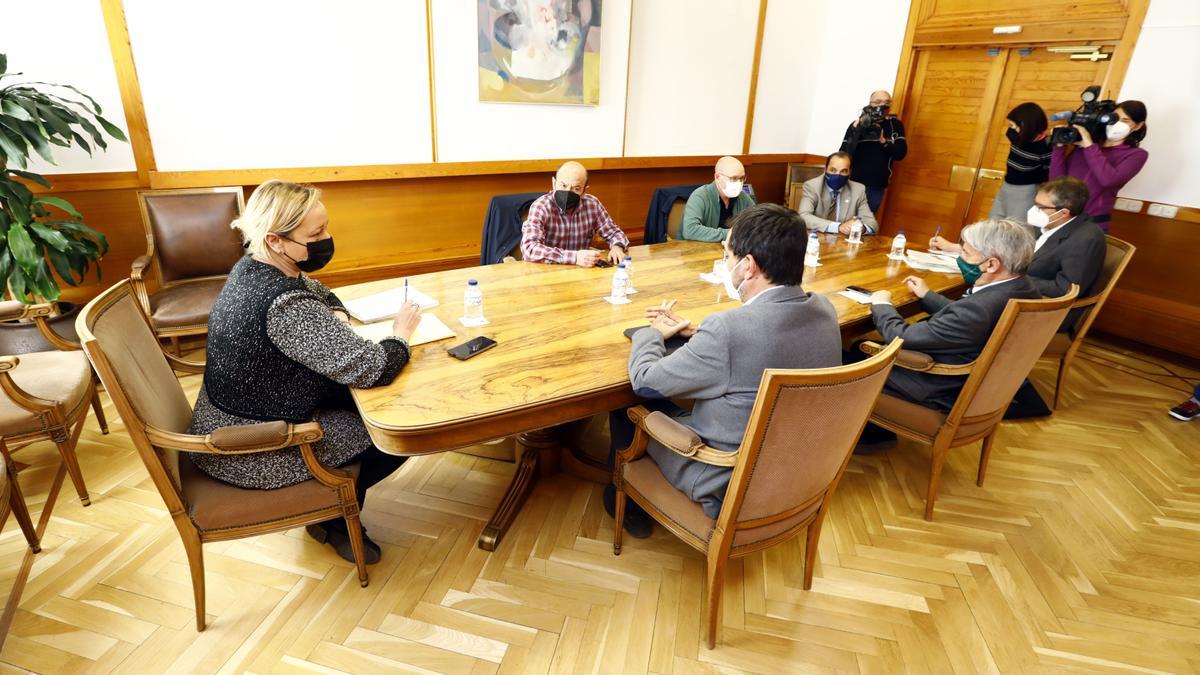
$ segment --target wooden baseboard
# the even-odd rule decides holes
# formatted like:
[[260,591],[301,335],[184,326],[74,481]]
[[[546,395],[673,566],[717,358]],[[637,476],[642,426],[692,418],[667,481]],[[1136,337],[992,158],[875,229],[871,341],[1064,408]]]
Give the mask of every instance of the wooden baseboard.
[[1093,330],[1160,348],[1200,360],[1200,311],[1199,307],[1163,297],[1118,288],[1113,290],[1093,326]]

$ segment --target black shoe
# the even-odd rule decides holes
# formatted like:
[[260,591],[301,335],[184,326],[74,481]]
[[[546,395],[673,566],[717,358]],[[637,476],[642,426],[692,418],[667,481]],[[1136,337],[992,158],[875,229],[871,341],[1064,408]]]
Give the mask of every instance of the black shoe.
[[872,455],[880,453],[895,447],[897,443],[897,437],[895,433],[874,424],[868,423],[865,427],[853,451],[854,455]]
[[[305,528],[309,536],[321,543],[331,545],[340,557],[349,562],[356,563],[348,533],[335,528],[319,524],[312,524]],[[377,564],[381,557],[381,550],[379,546],[367,537],[366,529],[362,528],[362,534],[364,549],[364,559],[366,564]]]
[[[653,530],[653,519],[631,500],[627,498],[623,526],[625,531],[634,538],[643,539],[650,537]],[[614,485],[605,485],[602,501],[607,514],[615,519],[616,490]]]
[[1017,391],[1012,401],[1006,410],[1003,419],[1008,420],[1039,418],[1051,416],[1052,412],[1029,380],[1025,380]]
[[1191,398],[1170,409],[1169,415],[1174,418],[1183,421],[1189,421],[1200,416],[1200,404],[1193,398]]

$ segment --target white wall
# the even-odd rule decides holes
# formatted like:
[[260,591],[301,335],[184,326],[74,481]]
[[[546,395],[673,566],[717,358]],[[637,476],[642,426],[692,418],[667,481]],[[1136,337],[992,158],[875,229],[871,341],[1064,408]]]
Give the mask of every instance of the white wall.
[[757,4],[746,0],[641,0],[634,10],[625,154],[631,156],[736,154],[741,153],[758,15]]
[[125,10],[158,171],[389,164],[431,161],[425,4],[419,0],[343,0],[334,3],[321,0],[208,0],[195,3],[125,0]]
[[825,155],[838,149],[846,127],[875,90],[894,87],[910,3],[906,0],[867,0],[832,2],[825,0],[774,0],[768,3],[768,14],[764,34],[751,147],[751,153],[806,153]]
[[1141,146],[1151,154],[1145,167],[1121,192],[1122,196],[1182,206],[1200,207],[1200,163],[1196,157],[1193,140],[1197,129],[1196,98],[1200,88],[1200,3],[1195,0],[1152,0],[1118,99],[1142,100],[1148,108],[1147,135]]
[[477,0],[437,0],[433,5],[433,31],[439,161],[472,161],[538,159],[566,157],[612,157],[621,155],[631,0],[603,0],[601,20],[600,102],[597,106],[554,105],[480,102],[478,93]]
[[[0,84],[7,85],[25,82],[42,81],[72,85],[97,100],[106,120],[127,131],[120,94],[99,0],[37,0],[37,2],[5,2],[0,10],[0,52],[8,55],[8,72],[23,72],[25,76],[5,78]],[[132,171],[136,169],[131,147],[126,143],[106,138],[109,144],[107,152],[95,148],[91,157],[80,148],[65,149],[51,146],[57,164],[50,164],[38,157],[29,165],[32,171],[49,174]],[[77,99],[68,89],[57,93]],[[45,29],[30,30],[31,25],[47,25]]]

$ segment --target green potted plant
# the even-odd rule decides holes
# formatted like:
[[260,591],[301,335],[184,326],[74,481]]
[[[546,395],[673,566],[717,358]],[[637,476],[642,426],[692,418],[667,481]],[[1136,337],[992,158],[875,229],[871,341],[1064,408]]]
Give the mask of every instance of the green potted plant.
[[[91,155],[93,148],[106,149],[105,134],[120,141],[128,140],[120,129],[101,116],[101,107],[89,96],[71,86],[37,82],[5,85],[4,79],[21,73],[7,73],[7,56],[0,53],[0,278],[6,300],[17,300],[28,305],[56,302],[60,296],[60,280],[74,287],[82,282],[93,264],[100,280],[99,261],[109,248],[105,237],[84,224],[81,214],[65,199],[31,191],[30,183],[51,189],[50,183],[39,174],[26,170],[34,153],[53,165],[52,146],[67,148],[77,144]],[[0,353],[21,353],[40,340],[35,327],[28,321],[0,323]],[[72,337],[70,309],[61,306],[60,330]]]

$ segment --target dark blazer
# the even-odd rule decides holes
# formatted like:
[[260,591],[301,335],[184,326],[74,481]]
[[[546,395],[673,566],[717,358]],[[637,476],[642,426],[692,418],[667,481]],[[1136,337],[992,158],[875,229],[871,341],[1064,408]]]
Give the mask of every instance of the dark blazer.
[[481,247],[481,265],[487,265],[501,263],[504,257],[521,243],[522,235],[522,212],[527,211],[532,202],[546,193],[544,192],[495,195],[490,202],[483,227]]
[[[742,441],[765,368],[802,369],[832,367],[841,364],[841,338],[836,309],[822,294],[804,292],[799,286],[785,286],[762,292],[752,303],[706,317],[686,345],[668,355],[661,333],[648,327],[634,333],[628,369],[634,392],[645,398],[682,398],[696,401],[692,412],[679,416],[679,421],[697,433],[709,446],[722,451],[734,451]],[[731,468],[714,466],[684,458],[652,440],[647,449],[667,480],[694,501],[699,502],[709,517],[717,517],[732,472]]]
[[[1041,247],[1035,253],[1027,273],[1035,288],[1046,298],[1059,297],[1066,294],[1072,284],[1078,284],[1080,288],[1079,297],[1088,297],[1099,291],[1096,283],[1103,266],[1107,250],[1104,232],[1086,215],[1080,215],[1055,230]],[[1060,328],[1060,332],[1073,328],[1083,310],[1072,310]],[[1041,233],[1035,227],[1032,233],[1036,239]]]
[[667,241],[667,223],[670,210],[676,201],[686,201],[695,190],[706,184],[695,184],[682,186],[658,188],[654,191],[644,226],[644,244],[651,244],[663,243]]
[[[927,353],[939,362],[953,365],[968,363],[978,358],[1010,299],[1036,299],[1042,296],[1027,277],[1023,276],[964,296],[953,301],[931,290],[920,302],[922,309],[930,314],[928,319],[908,324],[892,305],[876,304],[871,305],[872,319],[885,344],[898,336],[904,340],[903,349]],[[885,391],[928,407],[946,411],[951,409],[966,380],[966,376],[945,376],[910,371],[897,367],[892,370],[885,386]]]

